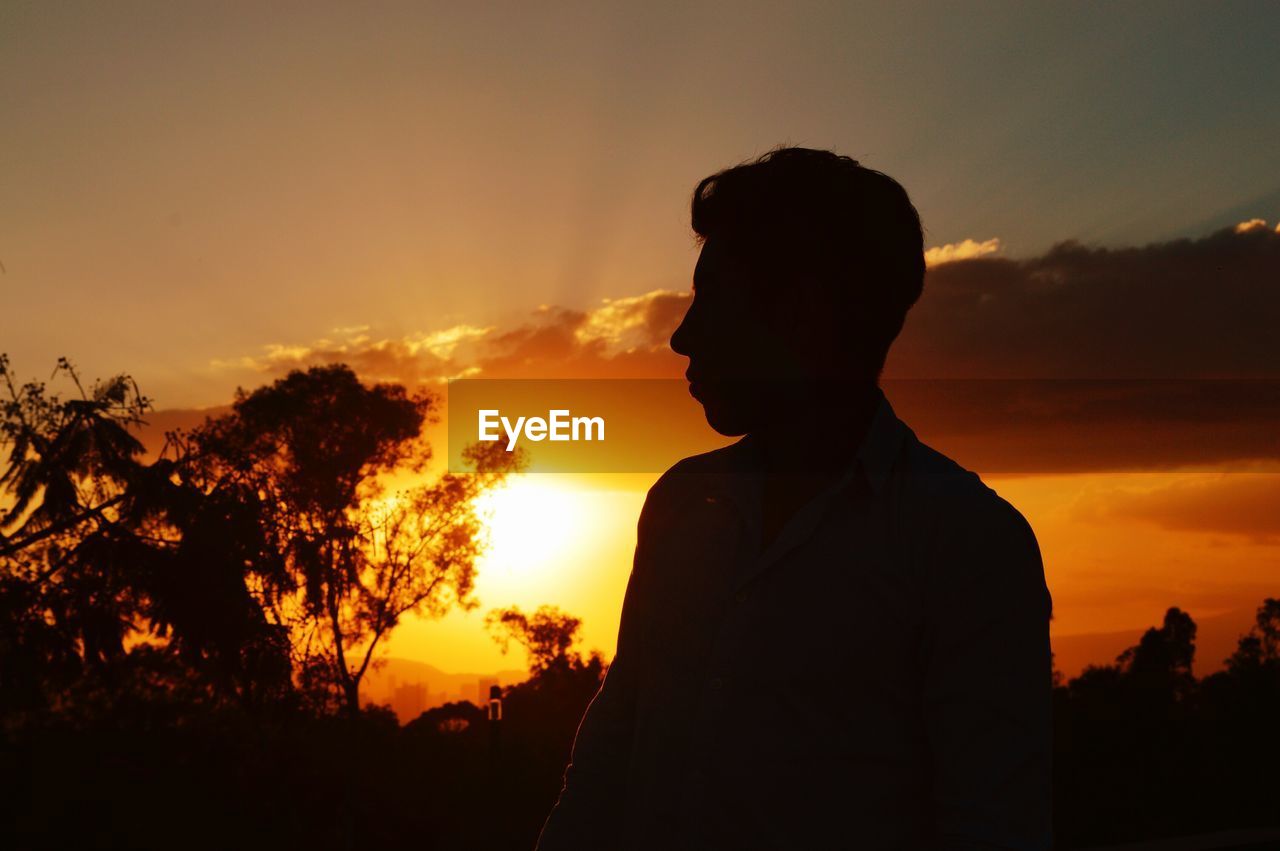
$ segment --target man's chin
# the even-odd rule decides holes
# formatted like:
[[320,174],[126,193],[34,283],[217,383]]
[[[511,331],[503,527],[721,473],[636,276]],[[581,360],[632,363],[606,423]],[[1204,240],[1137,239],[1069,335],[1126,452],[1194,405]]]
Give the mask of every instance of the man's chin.
[[746,434],[751,430],[750,417],[746,416],[740,411],[709,403],[703,402],[704,415],[711,428],[723,436],[734,437]]

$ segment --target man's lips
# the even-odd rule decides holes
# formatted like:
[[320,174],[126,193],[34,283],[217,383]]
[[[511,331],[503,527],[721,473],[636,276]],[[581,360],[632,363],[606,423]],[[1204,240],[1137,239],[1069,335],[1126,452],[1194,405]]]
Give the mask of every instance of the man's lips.
[[705,375],[691,371],[686,371],[685,376],[689,383],[689,393],[696,399],[701,399],[707,386],[707,378]]
[[697,399],[700,386],[699,377],[690,370],[685,371],[685,377],[689,384],[688,390],[691,396]]

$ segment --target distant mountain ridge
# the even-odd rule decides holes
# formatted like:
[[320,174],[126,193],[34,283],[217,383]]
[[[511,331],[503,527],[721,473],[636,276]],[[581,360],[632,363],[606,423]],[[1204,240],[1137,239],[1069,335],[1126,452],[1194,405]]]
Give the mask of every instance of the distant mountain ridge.
[[481,680],[497,680],[499,685],[506,686],[521,682],[528,678],[528,671],[513,669],[506,669],[495,672],[479,673],[449,673],[427,663],[403,658],[392,657],[385,660],[383,665],[367,672],[361,691],[362,703],[390,703],[394,696],[394,686],[400,686],[424,683],[430,694],[428,705],[438,705],[448,701],[436,698],[443,693],[449,700],[466,699],[474,702],[478,699],[475,688]]

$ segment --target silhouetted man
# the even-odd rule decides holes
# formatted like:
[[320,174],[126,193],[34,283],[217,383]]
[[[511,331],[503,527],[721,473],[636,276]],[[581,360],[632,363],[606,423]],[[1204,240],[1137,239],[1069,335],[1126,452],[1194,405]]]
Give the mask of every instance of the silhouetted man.
[[639,520],[637,549],[623,607],[616,657],[579,727],[561,795],[541,832],[539,851],[627,849],[1050,848],[1050,598],[1035,536],[1021,514],[973,474],[919,441],[896,415],[877,384],[886,355],[923,287],[924,265],[920,219],[902,187],[888,176],[826,151],[783,148],[700,181],[692,201],[692,225],[703,246],[694,274],[694,299],[670,344],[689,359],[690,390],[718,433],[746,436],[732,446],[680,461],[651,488]]

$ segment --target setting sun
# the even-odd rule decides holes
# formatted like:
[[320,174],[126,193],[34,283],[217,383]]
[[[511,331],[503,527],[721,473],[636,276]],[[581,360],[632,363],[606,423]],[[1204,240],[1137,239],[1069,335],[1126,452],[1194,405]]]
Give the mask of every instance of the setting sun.
[[552,581],[568,560],[578,555],[586,529],[581,518],[590,513],[591,492],[569,487],[548,476],[516,476],[501,487],[481,497],[479,508],[488,529],[488,545],[482,560],[481,574],[485,580],[500,582],[503,586],[523,585],[533,579],[539,585]]

